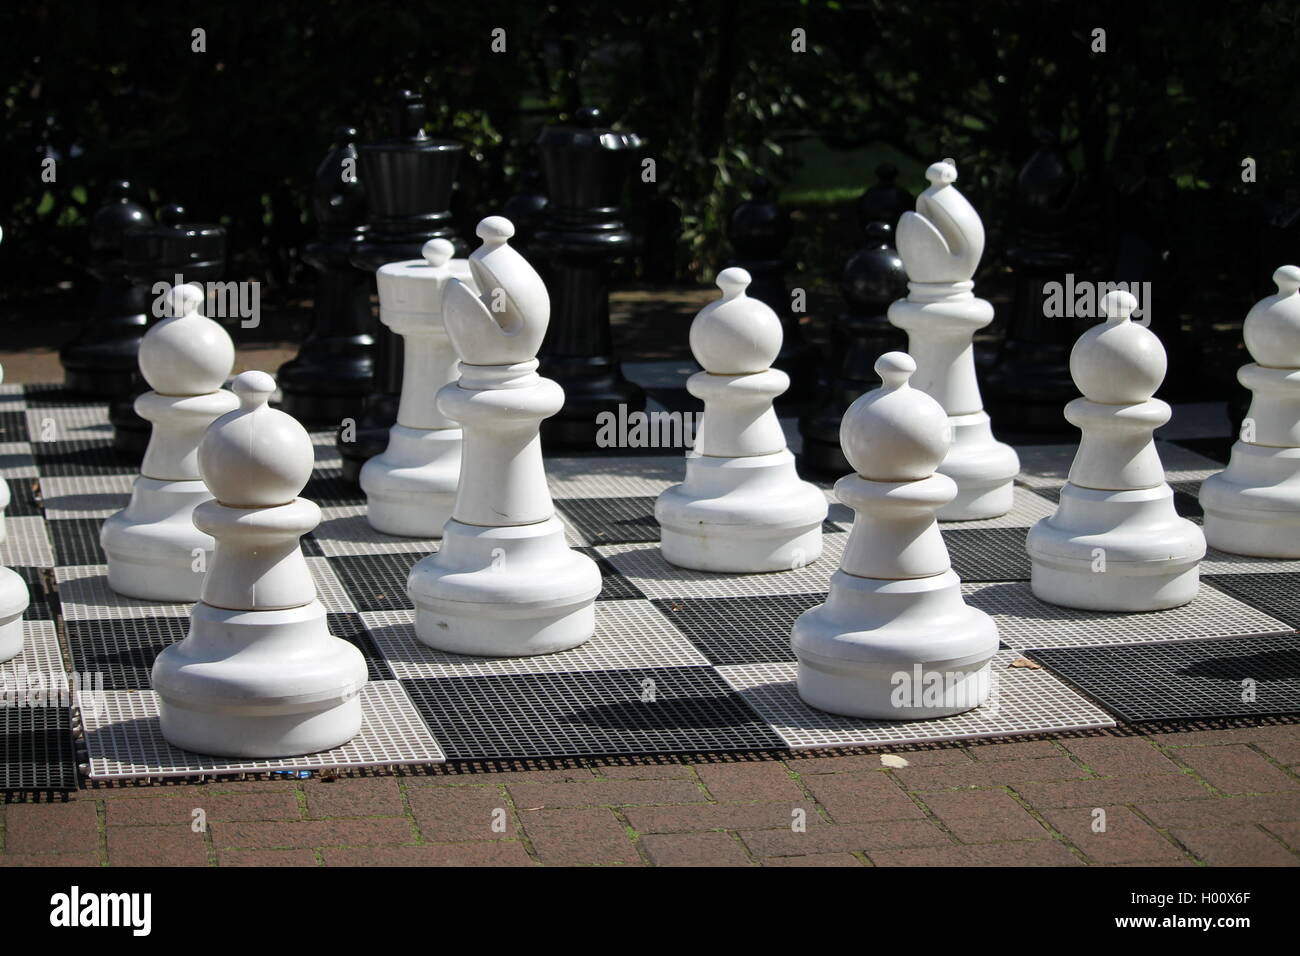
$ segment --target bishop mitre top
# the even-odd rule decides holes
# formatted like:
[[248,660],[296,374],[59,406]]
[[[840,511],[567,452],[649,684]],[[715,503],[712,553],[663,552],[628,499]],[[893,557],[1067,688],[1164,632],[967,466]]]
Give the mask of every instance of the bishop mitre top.
[[977,212],[952,184],[959,178],[955,166],[945,160],[932,164],[925,173],[931,185],[917,198],[916,211],[904,212],[898,223],[895,244],[903,260],[910,280],[915,283],[946,283],[967,282],[971,280],[982,256],[985,240],[983,224]]

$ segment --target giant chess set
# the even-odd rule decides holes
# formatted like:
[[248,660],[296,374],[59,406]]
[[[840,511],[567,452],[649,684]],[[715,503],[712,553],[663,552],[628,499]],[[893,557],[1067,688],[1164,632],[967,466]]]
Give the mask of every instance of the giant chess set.
[[[802,435],[775,403],[797,383],[780,366],[788,327],[750,288],[755,278],[739,264],[717,272],[718,295],[690,325],[693,375],[649,364],[554,380],[543,354],[551,320],[572,321],[528,258],[512,245],[516,227],[500,215],[479,222],[476,249],[463,259],[445,235],[361,249],[377,274],[381,323],[405,345],[395,415],[368,457],[346,428],[308,429],[292,415],[294,396],[265,371],[230,376],[236,351],[196,285],[177,285],[137,348],[144,389],[132,405],[148,433],[141,463],[120,449],[123,413],[57,386],[3,386],[4,473],[10,492],[0,553],[0,668],[7,690],[64,679],[76,692],[40,706],[5,707],[5,789],[58,789],[101,780],[490,760],[888,745],[1106,727],[1121,721],[1291,714],[1300,710],[1294,665],[1300,576],[1300,268],[1278,268],[1275,293],[1250,309],[1244,335],[1253,360],[1239,376],[1255,397],[1228,463],[1183,446],[1179,410],[1154,397],[1168,369],[1161,339],[1133,318],[1137,300],[1122,290],[1104,296],[1101,321],[1078,337],[1068,363],[1078,396],[1061,410],[1080,433],[1078,444],[1003,444],[981,399],[971,340],[994,316],[972,281],[985,247],[983,227],[946,160],[927,170],[928,187],[898,222],[896,238],[908,289],[887,311],[908,346],[874,356],[875,378],[836,413],[845,474],[832,484],[801,473]],[[704,407],[693,447],[657,455],[564,449],[590,421],[598,388],[640,396],[650,412]]]

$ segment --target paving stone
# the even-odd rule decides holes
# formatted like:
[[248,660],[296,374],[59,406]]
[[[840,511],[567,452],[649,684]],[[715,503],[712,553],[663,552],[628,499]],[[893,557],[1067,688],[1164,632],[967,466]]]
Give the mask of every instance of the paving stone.
[[1134,777],[1093,779],[1076,781],[1019,784],[1012,788],[1037,809],[1071,807],[1090,807],[1141,803],[1156,800],[1213,800],[1213,794],[1195,779],[1187,774],[1159,774]]
[[196,788],[189,792],[168,793],[153,799],[120,800],[109,802],[106,807],[105,819],[108,826],[171,825],[189,826],[195,819],[194,810],[202,810],[208,822],[270,820],[299,820],[301,816],[295,791],[220,794]]
[[1178,759],[1190,767],[1217,789],[1227,793],[1260,793],[1293,790],[1300,790],[1300,783],[1286,772],[1272,765],[1258,753],[1241,743],[1178,752]]
[[109,866],[148,866],[152,867],[193,866],[208,866],[208,850],[202,833],[194,832],[188,824],[167,826],[109,827],[107,835],[108,860]]
[[305,849],[252,850],[227,849],[218,852],[218,862],[219,866],[254,867],[313,867],[318,865],[313,851]]
[[743,847],[726,833],[696,833],[692,834],[655,834],[642,837],[640,846],[655,866],[723,866],[728,867],[753,865]]
[[850,772],[882,772],[891,768],[881,761],[882,756],[888,755],[905,759],[910,767],[948,766],[969,764],[972,760],[960,746],[942,749],[881,751],[877,753],[854,755],[806,757],[788,756],[784,760],[788,768],[801,775]]
[[1142,737],[1102,737],[1063,741],[1066,748],[1097,774],[1101,776],[1131,776],[1158,773],[1179,773],[1181,768],[1156,748],[1153,743]]
[[[1182,860],[1186,858],[1180,850],[1126,806],[1111,806],[1098,808],[1078,808],[1046,811],[1043,815],[1053,827],[1065,836],[1094,862],[1108,864]],[[1105,810],[1105,831],[1093,832],[1095,809]]]
[[1257,744],[1265,753],[1282,764],[1289,766],[1300,766],[1300,735],[1294,740],[1277,740],[1261,742]]
[[1061,752],[1052,739],[1037,740],[990,744],[975,742],[968,746],[967,751],[974,760],[984,762],[997,762],[1044,757],[1061,757]]
[[245,822],[216,824],[210,827],[214,845],[219,848],[234,847],[254,849],[376,845],[414,843],[415,839],[408,821],[401,818],[380,818],[376,819],[344,819],[320,821],[276,822]]
[[595,776],[615,780],[693,780],[693,766],[686,764],[664,765],[646,764],[648,765],[610,765],[593,767],[592,771]]
[[1219,730],[1195,731],[1173,728],[1149,731],[1149,735],[1163,747],[1189,747],[1212,746],[1234,743],[1262,743],[1272,741],[1293,741],[1300,738],[1300,724],[1285,724],[1235,728]]
[[40,803],[13,803],[5,807],[5,853],[21,854],[85,852],[98,846],[98,820],[94,799],[75,798],[66,802]]
[[908,790],[927,791],[977,786],[981,787],[1012,786],[1030,782],[1064,780],[1086,778],[1089,773],[1059,752],[1056,756],[1050,756],[1002,761],[974,761],[970,764],[928,768],[903,768],[894,772]]
[[617,806],[677,804],[707,801],[707,797],[692,780],[627,780],[584,783],[522,783],[508,786],[510,794],[519,809],[528,808],[602,807]]
[[1136,808],[1157,826],[1164,828],[1191,828],[1225,826],[1261,822],[1300,821],[1300,792],[1271,795],[1232,797],[1224,797],[1202,800],[1140,803]]
[[1264,825],[1266,829],[1281,839],[1294,850],[1300,850],[1300,823],[1271,822]]
[[1018,866],[1061,866],[1082,865],[1081,861],[1059,842],[1053,841],[1023,841],[1010,843],[869,851],[869,858],[876,866],[902,866],[925,867],[954,866],[967,867]]
[[341,779],[330,782],[310,781],[304,786],[307,808],[306,817],[315,819],[326,818],[400,816],[405,812],[397,780],[392,778],[364,778],[360,779]]
[[16,854],[6,853],[0,854],[0,868],[8,867],[19,868],[70,868],[99,867],[100,863],[98,853],[88,852],[79,852],[39,854]]
[[[408,799],[415,819],[425,842],[430,843],[518,839],[518,829],[509,801],[493,788],[423,788],[408,792]],[[504,829],[493,829],[497,825]]]
[[841,851],[855,851],[915,846],[953,846],[949,837],[928,820],[895,820],[866,824],[853,824],[808,828],[806,832],[793,832],[789,830],[741,830],[740,835],[753,854],[760,857],[779,856],[796,856]]
[[1019,840],[1051,839],[1051,835],[1042,825],[1007,793],[1000,790],[970,790],[966,791],[941,791],[924,794],[923,801],[962,843],[983,843]]
[[924,818],[924,813],[886,774],[871,773],[821,775],[804,779],[805,785],[836,823],[847,823]]
[[860,867],[865,865],[861,860],[846,851],[838,853],[823,853],[798,856],[770,857],[762,859],[762,865],[766,866],[805,867]]
[[321,850],[325,866],[423,867],[428,866],[530,866],[535,864],[521,843],[516,841],[427,846],[334,847]]
[[1300,856],[1287,849],[1258,827],[1252,825],[1215,829],[1172,830],[1171,835],[1184,844],[1198,858],[1213,866],[1300,866]]
[[812,801],[805,798],[798,804],[703,804],[668,807],[627,808],[624,813],[630,825],[640,834],[662,833],[701,832],[724,829],[728,830],[774,828],[791,828],[795,809],[804,809],[803,820],[808,827],[826,825],[817,813]]
[[608,808],[521,811],[520,819],[539,859],[545,864],[564,866],[590,864],[639,863],[640,859],[623,825]]
[[714,800],[724,803],[775,802],[788,803],[807,800],[804,793],[782,762],[701,765],[697,769],[699,778]]

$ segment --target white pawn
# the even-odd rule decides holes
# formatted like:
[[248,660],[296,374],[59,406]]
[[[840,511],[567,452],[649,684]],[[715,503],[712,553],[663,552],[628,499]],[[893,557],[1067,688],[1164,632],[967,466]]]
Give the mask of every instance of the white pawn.
[[949,418],[938,402],[908,383],[917,366],[907,354],[895,351],[881,356],[874,366],[884,385],[859,397],[845,413],[840,430],[842,449],[856,472],[837,481],[836,497],[856,512],[839,570],[832,574],[827,602],[803,613],[793,625],[792,646],[798,661],[798,690],[803,700],[815,708],[842,715],[888,719],[923,719],[956,714],[984,704],[990,689],[989,663],[999,647],[996,625],[987,614],[964,603],[935,515],[958,492],[953,480],[935,470],[948,450],[951,437]]
[[539,422],[561,410],[564,396],[559,384],[538,375],[536,355],[549,322],[550,296],[534,268],[507,243],[515,228],[502,216],[481,220],[476,231],[483,243],[468,259],[477,289],[452,278],[444,292],[444,322],[461,362],[459,381],[444,386],[436,395],[439,410],[464,428],[464,445],[461,478],[451,518],[446,523],[440,550],[414,565],[406,588],[415,608],[415,631],[421,642],[444,651],[491,656],[527,656],[563,650],[586,642],[595,630],[593,603],[601,588],[600,572],[592,560],[568,547],[562,522],[556,517],[545,476],[539,432]]
[[364,659],[354,646],[332,635],[298,539],[318,525],[321,515],[316,503],[298,496],[310,476],[315,458],[310,438],[297,420],[266,405],[276,386],[271,375],[252,370],[236,377],[233,386],[241,407],[217,420],[206,433],[198,449],[199,471],[216,497],[194,509],[194,523],[217,540],[215,552],[203,583],[202,600],[193,609],[187,638],[164,649],[153,664],[152,681],[159,698],[161,732],[172,745],[206,755],[265,758],[289,756],[340,747],[357,733],[361,723],[360,692],[368,677]]
[[688,378],[687,389],[706,405],[693,453],[686,458],[686,481],[665,490],[656,501],[655,515],[660,527],[663,559],[674,565],[703,571],[748,573],[790,570],[813,562],[822,554],[821,526],[829,511],[825,495],[799,477],[772,402],[789,387],[789,376],[770,366],[781,348],[782,330],[778,317],[766,304],[745,294],[752,277],[745,269],[732,267],[719,272],[716,283],[724,295],[702,308],[691,325],[689,345],[704,370]]
[[197,450],[205,430],[214,420],[238,406],[236,396],[221,387],[234,365],[235,351],[229,335],[219,324],[199,313],[205,297],[199,285],[183,284],[167,292],[169,314],[148,330],[139,347],[139,368],[152,390],[141,394],[133,404],[138,415],[152,423],[151,437],[127,507],[104,521],[99,536],[108,561],[108,584],[117,593],[146,600],[192,602],[199,598],[204,571],[214,545],[211,536],[196,528],[192,519],[195,506],[212,498],[198,471]]
[[[22,615],[29,605],[30,597],[26,583],[17,573],[6,567],[0,566],[0,664],[17,656],[23,651],[24,639],[22,624]],[[4,510],[10,502],[10,494],[6,480],[0,476],[0,543],[5,540]],[[0,366],[0,382],[3,382],[3,368]]]
[[931,185],[917,198],[917,212],[905,211],[898,224],[896,245],[909,277],[909,296],[890,304],[888,321],[908,333],[908,351],[918,366],[912,384],[937,400],[948,414],[953,432],[951,448],[937,470],[957,482],[957,496],[940,510],[938,518],[945,521],[983,519],[1004,515],[1012,509],[1015,477],[1019,471],[1019,458],[1011,447],[994,439],[975,376],[973,334],[990,323],[994,313],[990,303],[973,295],[973,275],[984,250],[985,234],[979,214],[953,185],[958,173],[948,160],[931,165],[925,174]]
[[1105,611],[1151,611],[1179,606],[1193,600],[1199,588],[1199,564],[1207,547],[1200,527],[1177,514],[1152,433],[1172,415],[1169,405],[1153,396],[1166,374],[1167,360],[1161,341],[1146,327],[1130,320],[1138,301],[1128,292],[1114,291],[1102,298],[1101,307],[1107,321],[1086,331],[1077,341],[1070,356],[1070,374],[1083,395],[1067,404],[1064,417],[1082,431],[1080,443],[1055,513],[1030,529],[1026,544],[1031,563],[1031,588],[1039,599],[1067,607]]
[[473,287],[467,261],[453,259],[454,247],[445,239],[432,239],[424,245],[422,259],[388,263],[377,272],[381,321],[403,338],[404,360],[402,393],[396,423],[391,429],[387,450],[367,462],[360,473],[360,484],[367,497],[367,518],[372,527],[387,534],[429,538],[439,537],[453,507],[460,469],[462,433],[457,423],[439,412],[435,397],[441,387],[458,379],[458,360],[442,321],[442,297],[448,281],[454,277]]
[[1240,368],[1237,380],[1253,393],[1252,403],[1226,469],[1202,483],[1199,499],[1205,513],[1204,532],[1209,545],[1222,551],[1258,557],[1300,558],[1300,290],[1300,267],[1284,265],[1272,275],[1279,292],[1260,301],[1248,313],[1243,330],[1246,347],[1255,361]]

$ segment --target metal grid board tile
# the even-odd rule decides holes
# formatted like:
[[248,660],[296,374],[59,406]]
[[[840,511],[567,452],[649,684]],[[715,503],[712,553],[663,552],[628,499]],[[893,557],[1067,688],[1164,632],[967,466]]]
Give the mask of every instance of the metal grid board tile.
[[77,441],[112,442],[114,431],[104,406],[63,406],[32,408],[26,409],[25,420],[28,432],[32,441],[40,443],[69,440]]
[[21,577],[26,585],[29,597],[29,604],[22,616],[26,621],[53,621],[60,612],[60,598],[56,590],[47,583],[51,569],[25,566],[14,566],[9,568]]
[[616,570],[613,565],[603,558],[595,547],[577,547],[576,550],[590,558],[595,562],[602,576],[602,589],[597,601],[622,600],[637,600],[644,599],[645,595],[628,579]]
[[359,767],[442,764],[444,755],[399,684],[394,681],[369,682],[361,691],[362,725],[360,733],[345,746],[316,754],[277,759],[223,758],[199,755],[168,745],[158,724],[158,700],[152,691],[107,691],[81,695],[81,709],[92,780],[147,778]]
[[591,641],[567,651],[531,657],[474,657],[438,651],[420,642],[414,631],[412,610],[364,612],[360,615],[382,655],[398,679],[492,676],[618,669],[633,669],[705,665],[709,661],[646,601],[597,602],[595,606],[596,630]]
[[103,522],[102,518],[69,518],[48,521],[47,526],[59,566],[106,565],[107,558],[100,543],[100,533]]
[[106,564],[75,566],[59,566],[54,571],[65,619],[69,621],[114,620],[155,616],[172,617],[188,617],[193,603],[166,603],[126,597],[112,590],[108,584]]
[[655,497],[605,497],[601,498],[568,498],[555,500],[557,509],[591,545],[632,542],[658,542],[660,533],[658,524],[654,517]]
[[33,454],[30,441],[10,441],[0,443],[0,477],[7,479],[36,478],[39,474]]
[[188,631],[189,615],[182,617],[153,616],[142,618],[66,621],[65,634],[73,670],[107,690],[139,690],[151,687],[151,671],[155,658],[166,647],[183,639]]
[[[424,555],[437,550],[437,540],[430,538],[409,538],[390,535],[375,530],[365,518],[365,506],[348,506],[344,507],[332,507],[312,534],[323,555],[330,558],[348,555],[383,554],[400,554]],[[344,511],[352,511],[352,514],[338,514]]]
[[106,403],[68,389],[61,383],[15,383],[11,386],[7,385],[0,387],[6,389],[11,387],[20,389],[26,407],[54,407],[66,405],[80,406],[98,405],[106,408]]
[[425,555],[401,553],[395,554],[351,555],[322,559],[328,562],[355,605],[354,609],[360,612],[406,609],[413,607],[406,593],[406,583],[412,566]]
[[0,479],[6,481],[10,494],[10,502],[4,510],[5,515],[9,517],[28,516],[40,516],[42,512],[37,493],[38,479],[34,478],[16,478],[12,479]]
[[6,537],[0,544],[0,564],[7,567],[22,566],[49,568],[55,567],[54,551],[52,547],[45,519],[37,516],[7,517],[5,521]]
[[1014,649],[1170,641],[1235,634],[1289,631],[1288,625],[1203,582],[1197,599],[1182,607],[1145,613],[1117,613],[1086,611],[1047,604],[1034,597],[1026,581],[962,585],[966,602],[985,611],[995,619],[1002,641]]
[[823,552],[818,560],[806,566],[788,571],[754,574],[719,574],[678,568],[669,564],[663,559],[658,545],[645,543],[611,545],[597,548],[598,552],[620,573],[649,598],[759,597],[772,594],[824,593],[831,575],[838,567],[847,533],[823,533]]
[[117,450],[108,439],[72,439],[47,442],[32,442],[31,449],[41,476],[54,476],[132,474],[138,472],[139,461]]
[[130,475],[93,475],[91,476],[41,477],[40,482],[41,496],[46,518],[53,520],[81,518],[86,519],[104,519],[124,508],[129,502],[135,479]]
[[950,717],[915,721],[890,721],[845,717],[822,712],[805,704],[796,692],[797,663],[774,663],[721,667],[718,672],[774,729],[791,749],[855,746],[882,746],[1109,727],[1117,723],[1106,713],[1078,695],[1044,670],[1008,667],[1019,654],[1003,650],[992,660],[992,687],[989,701],[978,709]]
[[51,681],[58,681],[67,674],[54,622],[23,620],[22,627],[24,640],[23,649],[17,656],[0,664],[0,707],[13,705],[20,700],[33,703],[28,697],[42,688],[52,688]]
[[653,456],[630,456],[602,455],[591,457],[565,457],[547,458],[545,465],[553,498],[655,497],[666,488],[683,480],[685,473],[685,463],[683,453],[673,455]]
[[363,505],[366,499],[360,488],[344,479],[340,468],[317,468],[300,495],[314,502],[321,507],[345,505]]
[[1257,716],[1300,713],[1300,634],[1258,635],[1159,643],[1029,650],[1027,655],[1045,665],[1126,722]]
[[1212,576],[1246,574],[1300,573],[1300,560],[1264,558],[1236,555],[1209,548],[1200,568],[1202,578]]
[[946,521],[940,524],[943,531],[1011,528],[1027,529],[1043,518],[1048,517],[1055,511],[1052,505],[1030,489],[1018,485],[1013,487],[1013,507],[1007,514],[993,518],[964,521]]
[[1030,577],[1030,563],[1025,548],[1026,528],[957,529],[943,524],[941,529],[953,569],[963,581],[979,582],[996,581],[1027,581]]
[[1257,573],[1217,574],[1207,579],[1214,587],[1295,628],[1300,628],[1300,571],[1286,573],[1264,574]]
[[47,706],[0,707],[0,791],[19,792],[74,791],[78,784],[75,750],[73,743],[69,710],[65,707]]
[[700,666],[407,680],[402,683],[450,760],[626,755],[785,749],[784,743],[711,668]]
[[329,612],[327,616],[328,633],[344,640],[358,648],[366,662],[368,681],[394,680],[396,676],[375,642],[371,633],[358,612]]
[[710,663],[716,666],[794,661],[795,657],[790,643],[792,626],[797,617],[808,609],[825,602],[825,592],[754,597],[678,598],[657,599],[653,602],[659,613],[685,635]]

